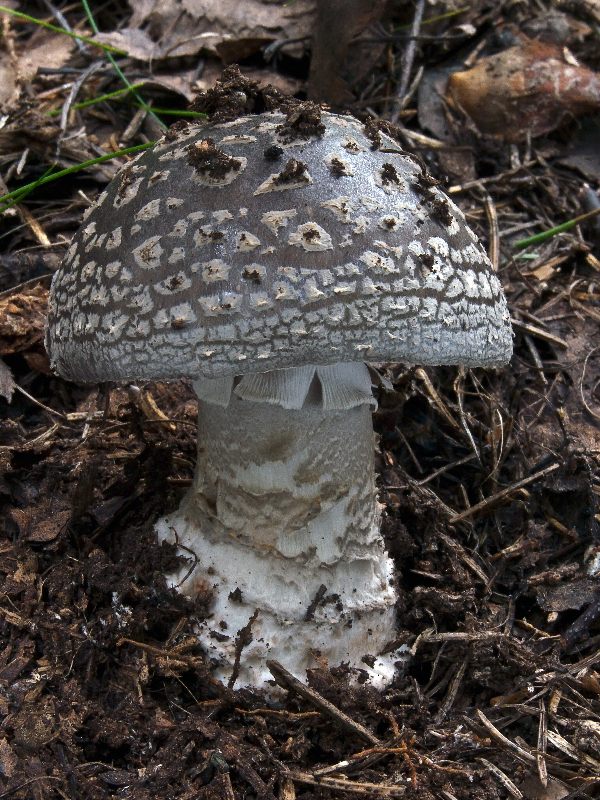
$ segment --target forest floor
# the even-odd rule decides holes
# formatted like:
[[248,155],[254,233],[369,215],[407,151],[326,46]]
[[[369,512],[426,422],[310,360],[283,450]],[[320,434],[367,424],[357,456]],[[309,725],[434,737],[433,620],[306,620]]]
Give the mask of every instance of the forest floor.
[[[0,192],[6,194],[38,180],[34,189],[0,201],[0,674],[0,798],[47,800],[73,798],[142,800],[387,798],[465,800],[600,798],[600,254],[600,7],[597,2],[395,3],[333,0],[316,16],[313,2],[199,2],[206,14],[194,16],[195,5],[138,3],[130,16],[118,2],[100,5],[94,19],[112,52],[3,12],[0,57]],[[86,208],[127,159],[127,155],[40,183],[42,177],[99,156],[154,140],[197,93],[213,85],[224,65],[236,61],[246,76],[357,114],[394,122],[397,140],[422,158],[483,240],[507,294],[515,335],[515,353],[509,367],[490,371],[382,365],[375,425],[379,437],[378,480],[386,541],[396,566],[398,597],[397,643],[409,646],[412,657],[384,692],[351,682],[344,668],[312,670],[307,691],[299,693],[281,676],[278,700],[216,681],[194,633],[195,622],[209,610],[210,597],[191,601],[167,587],[165,576],[177,557],[154,539],[154,521],[179,503],[194,474],[197,410],[193,392],[186,382],[102,387],[71,384],[52,374],[42,341],[50,281]],[[19,10],[89,37],[95,35],[84,5],[21,4]],[[99,102],[98,97],[124,88],[109,56],[136,89]],[[541,240],[521,241],[584,215],[584,219]]]

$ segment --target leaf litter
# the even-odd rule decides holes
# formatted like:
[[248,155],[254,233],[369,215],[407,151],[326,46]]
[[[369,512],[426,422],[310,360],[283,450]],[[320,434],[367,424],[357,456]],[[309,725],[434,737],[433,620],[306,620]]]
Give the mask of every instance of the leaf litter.
[[[192,388],[184,383],[121,387],[80,387],[51,376],[41,342],[48,283],[88,203],[109,181],[116,165],[92,166],[39,188],[2,216],[0,267],[0,385],[13,402],[0,401],[0,797],[29,798],[300,798],[388,797],[462,799],[598,797],[600,708],[600,469],[600,358],[597,347],[600,318],[598,239],[592,219],[521,252],[515,242],[583,214],[580,174],[565,161],[579,132],[570,116],[545,133],[533,126],[515,144],[489,137],[443,102],[444,84],[438,82],[437,129],[422,125],[419,86],[450,63],[471,69],[496,44],[490,23],[544,31],[591,72],[600,68],[594,3],[560,3],[565,25],[544,25],[546,4],[428,3],[416,25],[413,3],[396,3],[356,35],[373,39],[374,67],[353,83],[347,79],[360,52],[343,36],[344,62],[326,82],[308,71],[309,37],[316,22],[305,3],[242,3],[230,23],[219,2],[156,4],[146,0],[129,16],[105,6],[97,21],[108,32],[140,31],[138,39],[160,47],[174,83],[162,84],[160,58],[151,76],[147,54],[133,51],[121,64],[131,82],[154,80],[144,96],[158,108],[185,109],[185,99],[202,90],[196,107],[225,99],[207,93],[233,52],[242,63],[244,90],[258,97],[257,73],[312,97],[343,89],[345,106],[376,121],[396,117],[395,137],[425,160],[436,179],[451,174],[446,188],[487,243],[506,287],[515,329],[515,356],[509,369],[487,372],[383,366],[379,372],[378,469],[384,534],[396,567],[399,600],[396,640],[411,649],[412,660],[384,693],[351,683],[345,670],[321,665],[300,688],[276,663],[270,666],[280,693],[275,701],[256,691],[230,689],[217,682],[194,635],[194,621],[210,611],[210,590],[192,602],[167,589],[164,576],[175,563],[174,551],[155,542],[152,523],[177,505],[194,474],[196,411]],[[123,88],[109,65],[85,72],[95,53],[47,62],[19,87],[0,131],[0,162],[8,189],[39,179],[53,162],[64,167],[155,137],[156,123],[126,95],[79,109],[74,104]],[[25,52],[41,35],[33,25],[9,24],[16,52]],[[64,9],[72,25],[86,29],[74,9]],[[412,57],[402,59],[409,36],[416,43]],[[319,31],[315,41],[327,43],[336,32]],[[202,54],[194,66],[176,58]],[[2,59],[9,58],[11,42],[5,35]],[[64,129],[55,114],[67,105]]]

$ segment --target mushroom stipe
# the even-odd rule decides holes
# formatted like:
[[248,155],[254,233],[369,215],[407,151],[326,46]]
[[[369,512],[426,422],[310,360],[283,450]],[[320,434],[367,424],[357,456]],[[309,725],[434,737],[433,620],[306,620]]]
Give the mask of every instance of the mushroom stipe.
[[157,535],[196,553],[197,563],[190,575],[188,563],[169,579],[189,595],[208,585],[215,590],[212,613],[197,630],[218,675],[227,681],[234,665],[237,633],[253,622],[239,667],[238,684],[260,686],[271,677],[265,661],[274,658],[300,678],[322,658],[332,666],[345,662],[378,686],[391,680],[399,653],[381,655],[394,635],[394,573],[381,539],[374,477],[371,379],[365,362],[394,361],[422,364],[502,365],[512,356],[512,335],[505,297],[485,253],[462,214],[423,171],[421,164],[386,134],[368,129],[352,117],[316,112],[313,103],[308,110],[271,111],[180,127],[125,167],[89,211],[53,281],[46,343],[56,372],[81,382],[192,378],[199,401],[198,461],[194,483],[178,511],[157,522]]

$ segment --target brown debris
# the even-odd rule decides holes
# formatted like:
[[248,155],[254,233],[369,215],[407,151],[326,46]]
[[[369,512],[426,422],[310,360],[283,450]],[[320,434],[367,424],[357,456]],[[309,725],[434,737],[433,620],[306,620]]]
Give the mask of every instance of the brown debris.
[[242,163],[240,160],[228,155],[216,147],[213,139],[207,138],[194,143],[188,146],[187,150],[189,163],[195,168],[198,173],[215,181],[221,180],[233,171],[239,171]]
[[98,39],[125,49],[133,58],[152,63],[153,68],[162,61],[171,72],[180,71],[182,60],[196,64],[207,56],[227,64],[244,59],[258,59],[266,46],[292,40],[285,50],[297,57],[302,55],[304,40],[310,35],[314,17],[314,0],[295,0],[292,4],[268,2],[264,0],[200,0],[183,4],[175,0],[162,0],[159,5],[136,4],[114,30],[98,35]]
[[[0,259],[2,337],[11,403],[0,399],[0,795],[16,800],[127,799],[274,800],[403,797],[407,800],[558,800],[563,797],[591,800],[599,791],[600,692],[598,566],[600,547],[600,381],[598,263],[594,219],[525,249],[515,242],[587,212],[579,173],[570,172],[565,157],[577,144],[579,122],[518,149],[481,137],[468,118],[440,109],[445,126],[427,131],[415,113],[416,95],[430,71],[458,51],[479,59],[505,20],[533,32],[547,21],[532,5],[501,0],[490,17],[480,4],[466,4],[460,13],[432,20],[428,3],[409,70],[400,66],[416,4],[388,4],[390,17],[366,34],[367,48],[382,56],[363,78],[359,39],[346,52],[356,115],[369,111],[373,142],[383,151],[415,150],[427,166],[412,188],[428,213],[449,222],[449,208],[432,191],[452,163],[458,164],[450,193],[491,251],[514,317],[515,357],[509,369],[463,371],[391,365],[377,371],[379,409],[375,415],[382,526],[394,564],[398,595],[398,628],[390,633],[390,651],[401,644],[413,655],[400,665],[392,685],[380,692],[361,682],[367,674],[325,665],[310,673],[304,695],[281,673],[277,700],[259,691],[227,688],[213,677],[210,657],[197,643],[195,624],[212,611],[210,575],[201,576],[193,602],[167,587],[164,576],[180,563],[172,547],[155,542],[154,520],[177,506],[191,484],[196,450],[196,400],[186,383],[103,388],[70,384],[50,374],[42,347],[45,293],[51,277],[89,202],[115,172],[115,164],[99,165],[36,190],[2,216],[3,254]],[[69,62],[66,75],[42,66],[26,85],[0,136],[3,176],[9,190],[37,180],[52,163],[64,168],[119,147],[126,129],[133,145],[156,137],[149,120],[128,98],[77,109],[76,103],[122,87],[106,69],[85,75],[93,51]],[[231,71],[204,99],[214,120],[273,107],[287,114],[300,104]],[[589,3],[560,3],[566,19],[562,57],[597,72],[599,65],[593,33],[571,37],[582,17],[592,26]],[[256,71],[304,89],[305,65],[293,61],[307,43],[280,41]],[[222,65],[208,59],[195,72],[171,59],[168,77],[189,95],[191,84],[209,87]],[[9,19],[3,27],[7,63],[35,42],[35,27]],[[301,142],[292,160],[283,148],[265,154],[265,171],[301,176]],[[586,170],[594,194],[597,127],[591,117],[580,124],[587,131]],[[154,48],[161,31],[162,8],[146,18],[145,37]],[[341,601],[323,589],[302,613]],[[114,4],[101,14],[104,27],[126,23]],[[264,42],[235,40],[229,50],[262,49]],[[260,4],[292,16],[299,3]],[[70,24],[85,22],[75,6],[62,9]],[[182,24],[176,19],[164,38],[173,47]],[[402,76],[411,73],[403,104],[396,103]],[[156,100],[156,109],[181,100],[172,92]],[[207,224],[203,235],[218,243],[223,234]],[[189,125],[184,121],[165,134],[175,140]],[[122,193],[136,175],[124,168]],[[400,108],[398,128],[384,121]],[[243,279],[258,282],[261,277],[250,267]],[[356,159],[349,132],[346,160]],[[246,652],[242,636],[238,652],[241,667]],[[134,79],[131,62],[122,61],[127,76]],[[526,117],[508,121],[516,131]]]
[[294,141],[298,139],[308,139],[312,137],[323,137],[325,130],[325,126],[321,120],[321,107],[316,103],[309,101],[304,102],[297,102],[286,109],[282,106],[280,106],[282,110],[286,110],[286,121],[277,127],[277,131],[281,140],[286,143]]
[[20,536],[27,541],[40,543],[45,542],[50,542],[66,531],[72,512],[69,504],[63,501],[57,501],[53,498],[49,497],[36,508],[34,513],[26,509],[12,509],[10,513],[12,520],[17,524]]
[[309,181],[307,165],[296,159],[293,158],[288,160],[282,171],[272,180],[276,185],[281,185],[289,183],[306,183]]
[[440,221],[443,225],[448,226],[451,224],[453,216],[445,196],[440,196],[431,191],[438,183],[427,171],[423,169],[418,176],[413,186],[416,192],[422,196],[430,208],[432,216]]
[[349,717],[328,700],[320,695],[316,690],[306,685],[297,679],[278,662],[271,660],[266,662],[277,683],[283,687],[294,691],[302,696],[327,715],[348,732],[350,732],[373,745],[380,745],[380,740],[373,733]]
[[165,141],[170,142],[175,142],[179,138],[181,134],[185,134],[188,129],[190,125],[190,120],[179,120],[171,125],[166,132],[164,136]]
[[126,194],[127,190],[133,181],[133,168],[130,164],[121,169],[119,186],[117,192],[117,196],[119,200],[123,200]]
[[349,174],[345,164],[341,160],[336,157],[333,157],[330,162],[330,172],[334,177],[339,178]]
[[0,358],[0,397],[2,397],[10,403],[16,386],[12,372],[6,363]]
[[249,113],[259,114],[267,111],[284,110],[299,103],[292,98],[286,97],[271,85],[261,86],[258,82],[243,76],[237,65],[231,65],[224,70],[221,77],[213,87],[204,92],[200,92],[190,107],[191,110],[207,114],[210,121],[217,123],[230,121]]
[[364,124],[364,133],[372,141],[372,149],[376,150],[380,149],[382,144],[380,121],[370,116]]
[[235,684],[239,675],[241,661],[243,649],[249,645],[253,641],[252,631],[252,627],[259,614],[259,610],[257,608],[248,621],[246,625],[237,632],[235,643],[235,658],[231,674],[227,684],[230,690]]
[[394,166],[390,163],[386,162],[381,169],[381,180],[383,185],[386,186],[392,184],[400,185],[400,179],[396,170]]
[[37,346],[42,342],[46,317],[48,298],[48,289],[40,284],[26,288],[22,292],[10,293],[5,296],[0,296],[0,356],[29,350]]

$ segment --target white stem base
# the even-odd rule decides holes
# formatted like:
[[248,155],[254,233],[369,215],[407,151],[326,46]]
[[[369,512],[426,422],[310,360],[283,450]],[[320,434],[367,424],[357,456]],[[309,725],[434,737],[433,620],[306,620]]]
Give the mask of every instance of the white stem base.
[[379,510],[375,495],[373,461],[374,446],[370,408],[363,404],[345,411],[323,411],[319,398],[308,398],[302,409],[287,410],[278,406],[244,401],[233,395],[227,409],[201,401],[199,412],[199,452],[195,483],[177,512],[157,522],[158,539],[178,542],[182,556],[196,555],[197,563],[191,571],[189,562],[170,578],[172,584],[191,596],[209,587],[215,591],[211,617],[199,624],[200,637],[216,667],[218,677],[227,681],[233,669],[239,633],[255,615],[241,655],[237,685],[260,686],[271,677],[264,661],[274,658],[302,680],[310,666],[347,664],[365,671],[365,677],[379,687],[391,681],[397,654],[379,657],[386,644],[394,638],[394,594],[391,560],[386,556],[379,530]]

